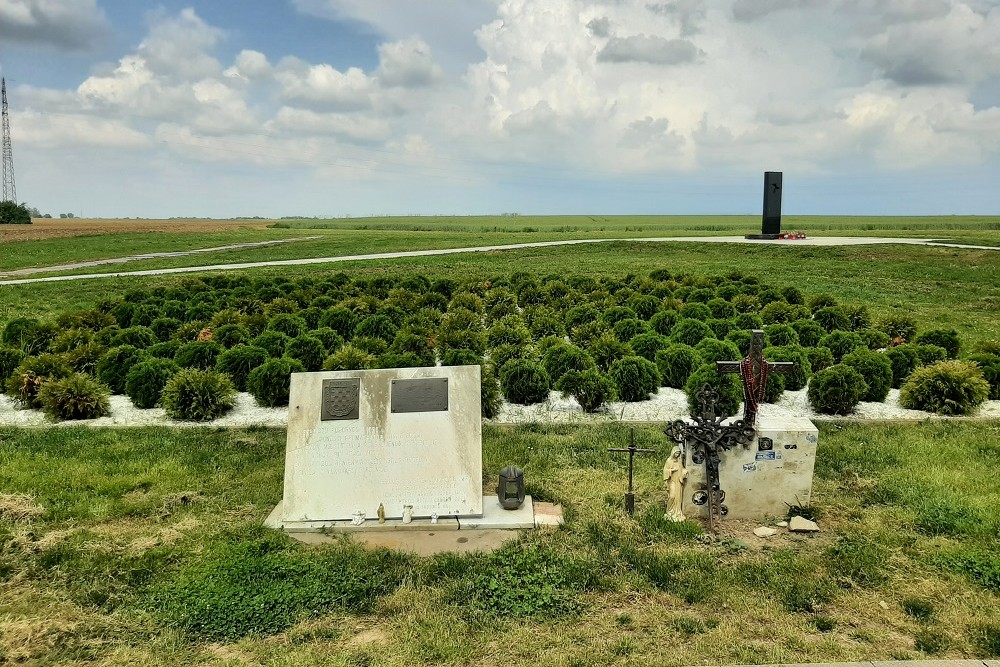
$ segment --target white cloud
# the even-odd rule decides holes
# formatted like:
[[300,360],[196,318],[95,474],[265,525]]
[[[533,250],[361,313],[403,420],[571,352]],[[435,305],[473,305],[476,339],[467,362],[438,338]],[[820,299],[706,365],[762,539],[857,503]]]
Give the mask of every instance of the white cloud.
[[296,58],[286,58],[281,61],[275,71],[275,77],[281,87],[281,95],[285,100],[319,108],[344,110],[369,108],[372,104],[373,80],[360,69],[353,66],[342,72],[328,64],[310,65]]
[[614,37],[603,47],[598,55],[598,60],[604,62],[640,62],[664,65],[672,65],[693,62],[699,55],[699,50],[691,41],[684,39],[666,39],[662,37],[639,34],[626,37]]
[[[150,142],[146,135],[131,128],[123,122],[78,114],[43,114],[35,112],[26,112],[18,115],[17,132],[18,146],[29,146],[33,149],[59,149],[71,146],[82,146],[112,149],[136,149],[148,147]],[[111,155],[104,154],[104,159],[113,159]]]
[[139,46],[137,54],[143,58],[150,70],[169,79],[186,81],[220,75],[222,69],[220,64],[210,53],[224,35],[222,31],[205,23],[191,8],[185,8],[176,16],[167,16],[160,12],[155,15],[148,35]]
[[407,39],[380,45],[378,49],[380,60],[380,64],[376,73],[380,84],[391,87],[417,87],[431,85],[442,78],[441,68],[436,64],[426,43],[417,37]]
[[371,142],[383,141],[390,136],[390,126],[385,120],[357,114],[321,113],[309,110],[283,106],[265,128],[276,133],[298,135],[327,135],[352,141]]
[[72,50],[87,49],[100,42],[108,32],[108,27],[104,14],[97,5],[96,0],[0,0],[0,40],[50,45],[60,49]]

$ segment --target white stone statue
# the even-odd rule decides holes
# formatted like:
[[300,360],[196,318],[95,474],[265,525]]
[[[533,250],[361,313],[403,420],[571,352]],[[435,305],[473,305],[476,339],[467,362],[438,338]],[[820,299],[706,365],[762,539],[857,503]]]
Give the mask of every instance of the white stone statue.
[[688,475],[688,471],[684,466],[681,447],[679,445],[674,447],[663,469],[663,477],[667,492],[667,511],[664,517],[671,521],[680,522],[686,519],[683,513],[683,503],[684,489]]
[[403,504],[402,521],[403,524],[408,524],[412,522],[413,518],[413,505],[405,504],[404,506]]

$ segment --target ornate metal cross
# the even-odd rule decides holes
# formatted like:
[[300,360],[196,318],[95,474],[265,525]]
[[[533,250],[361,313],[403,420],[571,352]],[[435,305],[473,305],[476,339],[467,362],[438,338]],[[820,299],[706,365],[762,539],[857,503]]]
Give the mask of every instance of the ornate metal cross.
[[692,463],[700,465],[704,462],[706,474],[706,490],[695,492],[693,501],[697,505],[709,505],[709,530],[715,533],[715,522],[728,513],[728,508],[724,505],[725,491],[721,489],[719,474],[720,454],[739,445],[750,445],[755,437],[755,429],[740,419],[728,425],[721,424],[726,417],[716,415],[716,405],[719,399],[718,391],[706,383],[697,393],[697,398],[700,414],[692,416],[693,424],[683,420],[677,420],[668,425],[664,431],[668,438],[681,445],[685,452],[690,451]]
[[630,432],[630,443],[628,448],[610,448],[606,451],[613,452],[626,452],[629,454],[628,471],[628,490],[625,495],[625,507],[630,516],[634,514],[635,500],[633,486],[634,458],[635,453],[655,453],[655,449],[644,449],[636,448],[635,443],[635,435],[634,430]]
[[789,374],[796,368],[795,362],[769,362],[763,359],[764,331],[760,330],[752,330],[752,337],[748,355],[742,361],[717,361],[717,370],[721,373],[739,373],[742,379],[744,394],[744,413],[743,422],[752,428],[756,420],[758,405],[765,400],[768,375],[772,373]]

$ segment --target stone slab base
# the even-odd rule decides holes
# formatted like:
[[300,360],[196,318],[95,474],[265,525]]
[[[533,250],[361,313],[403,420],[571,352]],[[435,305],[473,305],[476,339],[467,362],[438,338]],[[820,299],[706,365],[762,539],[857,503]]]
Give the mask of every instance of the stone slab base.
[[745,239],[754,240],[776,240],[780,239],[781,235],[779,234],[749,234],[745,235]]
[[483,507],[484,513],[482,517],[459,517],[458,522],[461,530],[474,529],[499,529],[506,530],[535,528],[533,502],[531,496],[526,496],[524,502],[518,509],[506,510],[500,504],[495,495],[491,497],[484,497]]

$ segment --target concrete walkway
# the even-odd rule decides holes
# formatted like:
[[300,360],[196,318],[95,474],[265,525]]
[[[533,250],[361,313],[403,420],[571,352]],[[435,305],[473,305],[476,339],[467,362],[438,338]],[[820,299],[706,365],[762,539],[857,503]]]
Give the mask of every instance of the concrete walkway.
[[950,243],[937,243],[929,239],[870,237],[818,237],[796,240],[763,240],[747,239],[737,236],[716,236],[712,237],[674,237],[598,239],[582,239],[457,248],[394,252],[285,260],[194,266],[135,271],[86,274],[7,280],[0,281],[0,285],[18,285],[48,282],[58,282],[117,277],[162,275],[212,271],[227,271],[276,266],[298,266],[356,261],[365,261],[484,252],[619,242],[644,243],[681,242],[759,244],[775,246],[818,246],[827,247],[840,246],[901,244],[992,251],[1000,251],[1000,247]]

